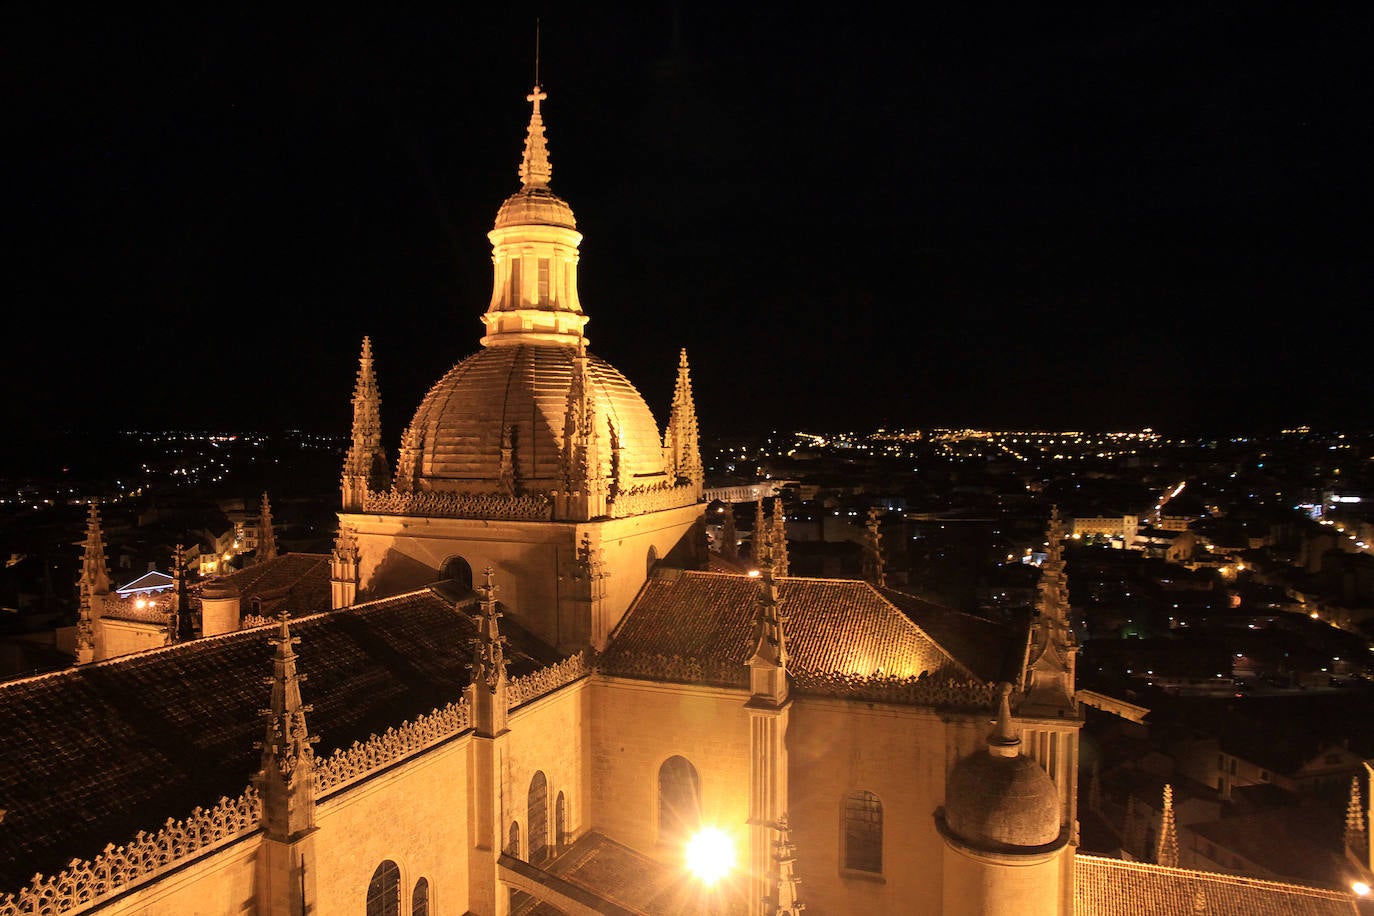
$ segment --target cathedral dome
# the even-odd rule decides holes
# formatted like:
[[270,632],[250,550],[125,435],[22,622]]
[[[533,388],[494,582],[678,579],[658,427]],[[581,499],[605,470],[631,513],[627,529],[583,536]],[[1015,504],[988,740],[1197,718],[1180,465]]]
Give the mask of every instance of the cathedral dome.
[[553,226],[569,229],[576,229],[576,223],[571,206],[561,198],[554,194],[546,187],[530,187],[509,196],[500,207],[493,228],[500,229],[512,226],[528,226],[532,225]]
[[1010,684],[1002,686],[1002,706],[997,729],[989,739],[987,751],[974,753],[958,761],[953,768],[947,782],[944,818],[948,830],[964,842],[983,849],[1000,850],[1007,847],[1032,848],[1053,844],[1061,835],[1061,822],[1058,790],[1049,776],[1034,759],[1021,754],[1019,739],[1010,733],[1008,698]]
[[[578,350],[552,344],[519,344],[485,348],[455,365],[431,389],[417,409],[406,435],[406,446],[413,450],[412,478],[420,489],[456,492],[497,492],[508,467],[515,492],[546,492],[562,489],[561,470],[570,392],[573,388]],[[603,360],[588,353],[586,369],[588,394],[597,416],[600,476],[616,475],[628,485],[661,483],[665,478],[662,444],[657,424],[639,392],[619,371]]]

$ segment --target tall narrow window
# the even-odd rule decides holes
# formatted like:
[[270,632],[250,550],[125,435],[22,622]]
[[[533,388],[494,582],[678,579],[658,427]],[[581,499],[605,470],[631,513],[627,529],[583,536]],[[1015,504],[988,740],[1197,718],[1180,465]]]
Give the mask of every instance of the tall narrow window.
[[522,307],[522,259],[514,257],[511,261],[510,280],[509,286],[510,292],[510,305],[513,309]]
[[397,864],[387,859],[377,867],[369,883],[366,901],[366,916],[400,916],[400,873]]
[[538,285],[539,305],[547,305],[550,301],[550,260],[546,258],[540,258],[538,261]]
[[548,855],[548,793],[546,776],[539,770],[532,779],[528,794],[529,861],[536,863],[540,862]]
[[520,829],[517,821],[512,821],[509,831],[507,847],[505,851],[510,855],[516,858],[521,858],[521,850]]
[[882,873],[883,818],[881,801],[871,792],[859,790],[850,794],[845,800],[843,832],[844,836],[844,868],[876,873]]
[[555,804],[555,830],[554,835],[556,847],[560,852],[567,843],[567,823],[566,800],[563,792],[559,792]]
[[426,878],[420,878],[415,885],[412,895],[411,916],[429,916],[429,886]]
[[662,842],[675,842],[684,840],[698,827],[700,814],[700,791],[698,774],[692,764],[681,756],[674,756],[665,761],[660,769],[658,778],[659,794],[659,835]]

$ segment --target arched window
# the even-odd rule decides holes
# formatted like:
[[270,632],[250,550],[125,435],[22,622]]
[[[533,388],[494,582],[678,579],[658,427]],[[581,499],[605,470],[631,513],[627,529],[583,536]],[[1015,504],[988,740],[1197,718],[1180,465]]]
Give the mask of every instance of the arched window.
[[429,886],[426,878],[419,878],[412,893],[411,916],[429,916]]
[[881,801],[873,793],[863,790],[858,790],[845,797],[843,818],[844,868],[876,873],[882,872],[883,818]]
[[659,560],[659,555],[655,546],[651,545],[648,550],[646,558],[646,576],[652,576],[655,568]]
[[505,851],[510,855],[516,858],[521,858],[520,830],[518,821],[512,821],[509,830],[507,847]]
[[463,557],[452,557],[445,561],[440,571],[440,579],[452,579],[460,592],[472,591],[473,585],[473,576],[470,564]]
[[393,861],[387,860],[381,863],[374,872],[368,887],[366,902],[366,916],[399,916],[401,899],[399,867]]
[[560,852],[567,843],[567,822],[566,801],[564,793],[560,791],[557,796],[555,806],[555,830],[554,835],[556,847]]
[[683,840],[698,827],[700,814],[700,789],[697,771],[689,761],[680,756],[674,756],[665,761],[660,768],[658,776],[659,800],[659,841],[672,842]]
[[537,771],[532,779],[528,796],[529,860],[534,863],[541,862],[548,854],[548,792],[546,776],[542,771]]

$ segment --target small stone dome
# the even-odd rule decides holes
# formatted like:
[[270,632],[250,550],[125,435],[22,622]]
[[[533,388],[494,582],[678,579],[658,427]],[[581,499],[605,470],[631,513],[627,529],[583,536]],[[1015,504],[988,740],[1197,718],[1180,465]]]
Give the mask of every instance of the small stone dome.
[[240,597],[240,591],[233,583],[221,578],[217,578],[205,583],[200,592],[201,600],[219,600]]
[[1011,685],[1003,682],[999,687],[1000,700],[997,726],[989,737],[987,750],[969,755],[955,763],[947,782],[944,821],[949,831],[974,847],[997,850],[1007,847],[1034,848],[1054,843],[1061,834],[1059,793],[1049,776],[1034,759],[1021,754],[1019,738],[1012,729],[1009,699]]
[[945,822],[951,832],[974,846],[995,848],[1004,846],[1036,847],[1055,842],[1061,831],[1058,793],[1048,774],[1031,758],[1019,754],[1014,757],[1002,757],[983,752],[977,752],[957,762],[946,785]]
[[[420,490],[477,493],[498,491],[503,469],[503,451],[508,455],[516,489],[523,492],[547,492],[562,489],[561,466],[569,392],[572,387],[577,350],[559,345],[520,344],[485,348],[459,362],[432,387],[416,411],[404,441],[414,455],[399,473],[410,477]],[[601,428],[597,430],[602,474],[610,477],[614,447],[619,446],[620,475],[628,486],[657,484],[666,480],[661,438],[656,421],[639,392],[621,373],[604,360],[588,354],[587,377]]]
[[544,225],[575,229],[576,223],[571,206],[545,187],[528,187],[507,198],[500,207],[494,225],[495,230],[512,226]]

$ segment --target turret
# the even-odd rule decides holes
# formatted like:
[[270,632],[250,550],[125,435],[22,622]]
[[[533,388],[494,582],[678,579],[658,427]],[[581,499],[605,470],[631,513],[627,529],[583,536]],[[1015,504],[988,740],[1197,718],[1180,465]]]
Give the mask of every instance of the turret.
[[540,105],[547,97],[537,83],[526,99],[533,104],[519,172],[522,188],[503,203],[490,234],[494,275],[492,297],[487,313],[481,318],[487,330],[480,343],[486,347],[528,343],[552,343],[580,347],[586,319],[579,304],[577,286],[578,247],[583,236],[578,232],[571,207],[550,190],[551,166]]
[[943,873],[943,912],[949,916],[980,914],[984,916],[1057,916],[1068,912],[1064,891],[1067,871],[1063,859],[1069,849],[1070,829],[1061,823],[1059,792],[1045,771],[1031,758],[1022,753],[1020,736],[1012,723],[1009,700],[1012,684],[1000,683],[997,722],[987,739],[987,747],[955,762],[946,782],[945,805],[936,812],[936,824],[944,840]]

